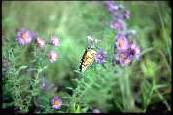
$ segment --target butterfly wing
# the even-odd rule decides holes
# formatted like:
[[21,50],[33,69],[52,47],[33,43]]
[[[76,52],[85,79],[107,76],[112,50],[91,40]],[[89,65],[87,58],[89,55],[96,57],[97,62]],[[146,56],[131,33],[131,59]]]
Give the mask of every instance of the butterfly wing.
[[95,51],[90,49],[86,49],[80,63],[80,71],[84,72],[88,67],[90,65],[93,63],[96,52]]

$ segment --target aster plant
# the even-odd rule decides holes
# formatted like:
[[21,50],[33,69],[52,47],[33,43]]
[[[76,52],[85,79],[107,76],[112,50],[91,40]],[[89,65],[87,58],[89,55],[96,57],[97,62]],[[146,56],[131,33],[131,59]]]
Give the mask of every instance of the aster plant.
[[130,41],[129,38],[132,34],[133,36],[135,32],[130,30],[126,27],[126,23],[125,20],[130,18],[130,12],[124,8],[125,7],[120,4],[115,3],[112,1],[105,1],[105,6],[108,11],[111,15],[112,16],[112,20],[110,26],[110,28],[114,29],[116,31],[114,41],[114,52],[112,62],[113,65],[118,64],[122,66],[128,65],[135,59],[139,59],[140,55],[140,49],[135,43]]
[[[40,105],[38,104],[42,99],[40,96],[39,91],[41,91],[45,97],[47,96],[46,92],[52,93],[55,94],[55,92],[57,89],[54,84],[50,82],[44,77],[42,75],[47,68],[50,63],[52,64],[56,62],[58,58],[58,55],[56,51],[58,47],[54,47],[57,46],[59,46],[59,40],[55,35],[50,37],[48,42],[41,37],[36,33],[26,28],[21,28],[16,30],[16,40],[18,44],[19,45],[24,47],[29,45],[30,46],[25,48],[30,49],[34,50],[30,52],[35,55],[34,56],[34,61],[29,62],[30,66],[29,65],[25,66],[21,66],[18,71],[20,71],[20,69],[24,69],[32,74],[33,77],[29,77],[32,79],[26,80],[31,83],[27,85],[29,85],[30,89],[27,90],[30,90],[31,94],[28,93],[26,97],[28,97],[29,98],[27,104],[25,104],[25,101],[19,103],[20,100],[24,100],[20,98],[22,97],[23,93],[20,94],[22,96],[17,99],[15,100],[16,105],[19,109],[19,111],[28,111],[28,109],[32,101],[31,99],[33,98],[36,107],[40,108]],[[56,96],[49,102],[51,102],[51,106],[49,103],[49,106],[56,110],[59,109],[62,103],[61,99]],[[45,100],[44,98],[43,102],[47,103],[48,102],[44,101]],[[48,61],[46,63],[46,57]],[[14,92],[14,95],[18,95],[16,94]],[[17,75],[20,73],[18,72],[19,73],[15,75]]]

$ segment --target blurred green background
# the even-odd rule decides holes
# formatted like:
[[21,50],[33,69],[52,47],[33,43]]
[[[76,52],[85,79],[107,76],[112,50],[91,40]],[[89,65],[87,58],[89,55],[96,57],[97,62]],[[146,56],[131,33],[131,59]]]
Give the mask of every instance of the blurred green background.
[[[49,40],[50,34],[54,34],[60,39],[60,46],[56,50],[59,57],[56,63],[49,65],[45,73],[46,78],[60,88],[58,91],[65,93],[69,93],[64,87],[71,87],[75,88],[79,84],[76,84],[71,80],[80,76],[80,75],[74,71],[78,69],[80,62],[80,60],[87,45],[87,35],[91,35],[100,40],[99,47],[104,49],[108,53],[110,64],[113,51],[114,31],[110,29],[109,24],[111,20],[111,15],[106,10],[102,2],[96,1],[88,2],[90,1],[46,1],[42,2],[36,1],[35,2],[29,1],[2,1],[2,46],[3,60],[7,60],[9,57],[5,57],[10,49],[13,48],[16,53],[16,66],[23,65],[27,65],[28,60],[33,60],[27,58],[30,54],[27,55],[27,48],[17,48],[16,35],[16,28],[25,27],[35,32],[45,40]],[[169,102],[170,98],[171,84],[171,68],[172,64],[171,43],[171,11],[168,2],[148,1],[117,1],[123,5],[131,12],[130,19],[125,22],[127,22],[128,28],[136,30],[137,34],[134,39],[140,48],[141,48],[142,54],[140,61],[136,62],[129,67],[131,72],[130,76],[131,86],[139,88],[144,79],[150,79],[150,76],[154,76],[158,85],[164,85],[166,86],[158,90],[161,92],[152,98],[157,101],[152,101],[153,103],[161,101],[167,103],[165,100]],[[108,109],[102,105],[97,106],[102,110],[108,113]],[[106,70],[103,76],[107,76]],[[158,97],[161,94],[162,99]],[[3,90],[5,95],[6,90]],[[142,111],[137,109],[135,111]],[[166,111],[169,107],[168,104]]]

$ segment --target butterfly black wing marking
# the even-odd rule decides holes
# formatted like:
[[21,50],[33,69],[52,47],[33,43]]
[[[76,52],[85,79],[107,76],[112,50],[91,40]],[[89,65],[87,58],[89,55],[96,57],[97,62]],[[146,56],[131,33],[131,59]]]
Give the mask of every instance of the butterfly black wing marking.
[[85,57],[87,53],[87,48],[84,53],[80,62],[80,69],[79,67],[80,71],[82,71],[82,69]]

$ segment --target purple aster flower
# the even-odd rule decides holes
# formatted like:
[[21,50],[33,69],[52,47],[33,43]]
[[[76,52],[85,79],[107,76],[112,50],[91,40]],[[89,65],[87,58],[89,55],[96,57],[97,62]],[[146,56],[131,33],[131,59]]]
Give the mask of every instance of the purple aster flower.
[[130,16],[130,12],[127,10],[123,9],[119,9],[118,11],[113,13],[112,15],[113,19],[119,19],[124,21],[125,19],[129,19]]
[[99,49],[96,53],[95,60],[97,63],[102,64],[105,62],[105,58],[107,57],[106,52],[105,53],[103,49]]
[[38,37],[36,39],[36,43],[37,47],[43,48],[45,45],[45,41],[42,39]]
[[104,2],[107,9],[110,13],[113,13],[119,9],[119,6],[113,3],[113,1],[106,1]]
[[57,37],[53,36],[51,36],[50,44],[55,46],[59,46],[59,39]]
[[120,33],[118,33],[115,37],[115,47],[119,50],[125,50],[129,48],[129,45],[128,40],[124,34]]
[[121,20],[113,20],[110,25],[111,28],[119,31],[122,31],[126,29],[126,24]]
[[137,45],[133,43],[129,43],[128,46],[129,46],[128,49],[122,49],[124,50],[121,49],[117,50],[116,54],[114,54],[113,61],[112,63],[114,64],[112,65],[119,64],[122,66],[129,65],[132,61],[133,59],[137,59],[138,60],[140,55],[140,51],[139,47],[135,46]]
[[130,64],[132,60],[133,59],[129,57],[129,53],[126,51],[118,51],[115,55],[114,60],[115,58],[116,63],[122,65],[120,66],[125,66]]
[[52,63],[56,61],[58,57],[57,53],[53,51],[51,51],[50,53],[49,51],[48,58],[51,63]]
[[59,96],[54,96],[51,101],[51,105],[54,110],[56,110],[60,108],[62,104],[62,100],[57,97]]
[[128,10],[124,10],[122,14],[123,14],[124,19],[129,19],[130,15],[130,12]]
[[129,55],[134,58],[138,60],[140,56],[140,48],[135,45],[137,44],[131,43],[130,46],[129,51]]
[[104,3],[106,4],[104,4],[106,8],[111,14],[114,20],[119,20],[117,19],[121,20],[128,19],[130,16],[130,12],[124,8],[124,6],[120,4],[113,3],[113,1],[105,1]]
[[16,39],[19,45],[25,45],[29,44],[32,40],[34,38],[35,34],[29,30],[25,28],[19,28],[21,29],[17,29],[17,32]]

